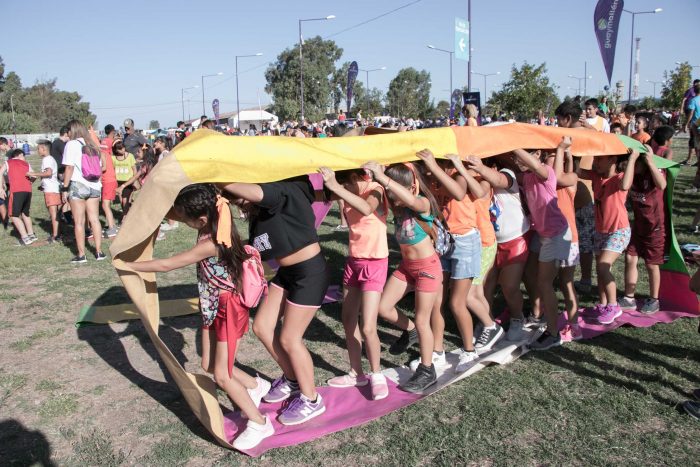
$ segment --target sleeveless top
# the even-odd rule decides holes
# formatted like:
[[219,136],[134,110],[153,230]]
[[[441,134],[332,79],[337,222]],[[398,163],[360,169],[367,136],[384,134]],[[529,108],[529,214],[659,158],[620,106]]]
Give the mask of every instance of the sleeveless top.
[[399,214],[394,216],[395,230],[396,239],[400,245],[415,245],[421,241],[429,235],[415,219],[418,218],[426,223],[430,229],[432,227],[434,216],[418,213],[408,208],[403,208]]
[[[203,323],[205,327],[210,326],[216,316],[219,305],[219,297],[221,291],[233,291],[235,288],[229,269],[225,264],[217,255],[203,259],[197,263],[197,273],[199,296],[199,304],[203,319]],[[211,238],[209,234],[198,236],[198,243]]]

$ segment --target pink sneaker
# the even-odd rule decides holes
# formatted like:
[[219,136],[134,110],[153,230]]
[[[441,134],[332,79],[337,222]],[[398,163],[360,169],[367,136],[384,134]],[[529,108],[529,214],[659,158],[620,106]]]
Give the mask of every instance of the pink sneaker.
[[577,341],[583,339],[583,334],[581,329],[578,323],[574,323],[570,325],[572,340]]
[[560,332],[560,338],[562,343],[566,343],[571,342],[573,341],[573,337],[572,326],[568,324],[566,324],[562,330]]
[[586,308],[578,314],[581,316],[587,318],[592,318],[596,319],[602,314],[604,309],[607,305],[597,304],[591,308]]
[[357,376],[355,372],[353,370],[347,374],[335,377],[328,380],[327,383],[329,386],[338,388],[353,387],[360,387],[365,386],[369,383],[369,379],[365,375]]
[[372,373],[370,376],[370,381],[372,393],[373,400],[379,400],[383,399],[387,397],[389,393],[386,377],[381,373]]
[[614,322],[618,317],[622,315],[622,311],[618,304],[609,305],[611,304],[605,306],[602,313],[598,318],[598,322],[601,324],[610,324]]

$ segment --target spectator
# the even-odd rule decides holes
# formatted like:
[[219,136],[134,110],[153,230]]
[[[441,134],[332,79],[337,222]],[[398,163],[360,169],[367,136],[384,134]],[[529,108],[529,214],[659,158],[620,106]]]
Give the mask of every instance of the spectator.
[[41,168],[41,172],[29,172],[28,176],[41,179],[41,185],[40,189],[43,191],[45,203],[50,216],[51,226],[52,230],[47,240],[49,244],[60,241],[58,215],[58,210],[62,204],[58,179],[58,169],[57,164],[51,153],[52,142],[48,140],[42,140],[38,142],[37,149],[39,155],[42,159]]
[[141,134],[136,132],[134,128],[134,123],[132,119],[129,118],[124,121],[124,128],[126,133],[123,142],[127,152],[133,154],[138,158],[142,146],[147,143],[146,138]]
[[111,206],[116,196],[117,182],[115,170],[112,157],[112,148],[116,132],[113,125],[109,124],[103,129],[106,135],[100,144],[100,148],[104,156],[105,164],[102,179],[102,197],[101,206],[105,214],[105,218],[107,222],[107,227],[103,233],[103,237],[112,238],[116,236],[118,231],[115,221]]
[[[2,222],[5,229],[7,229],[9,218],[7,210],[7,204],[4,196],[0,198],[0,217]],[[0,137],[0,152],[5,155],[9,149],[9,144],[7,138],[3,137]]]
[[25,246],[29,245],[38,240],[33,231],[30,215],[30,209],[32,193],[31,179],[27,176],[32,170],[30,165],[25,159],[24,153],[20,148],[10,151],[8,159],[0,170],[0,198],[6,198],[6,191],[4,175],[7,173],[10,184],[9,189],[9,208],[11,220],[20,237],[20,243]]
[[[691,101],[695,98],[697,93],[695,86],[700,83],[700,79],[693,80],[693,85],[688,89],[684,95],[681,105],[681,113],[685,114],[686,122],[686,126],[682,127],[683,131],[687,131],[687,122],[689,122],[691,116],[690,105]],[[688,154],[686,160],[681,163],[683,165],[688,164],[692,158],[693,152],[695,152],[694,137],[692,131],[690,134]]]

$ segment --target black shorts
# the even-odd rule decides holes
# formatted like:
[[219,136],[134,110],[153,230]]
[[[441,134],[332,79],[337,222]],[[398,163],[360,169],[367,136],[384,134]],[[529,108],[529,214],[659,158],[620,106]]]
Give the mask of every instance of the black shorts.
[[277,273],[270,283],[273,285],[283,289],[287,292],[287,300],[290,304],[300,306],[317,308],[321,306],[325,297],[330,281],[329,273],[326,261],[321,252],[319,254],[305,261],[289,266],[282,266],[278,269]]
[[31,192],[17,192],[15,193],[10,193],[9,208],[10,206],[10,217],[18,217],[22,214],[29,217],[32,194]]

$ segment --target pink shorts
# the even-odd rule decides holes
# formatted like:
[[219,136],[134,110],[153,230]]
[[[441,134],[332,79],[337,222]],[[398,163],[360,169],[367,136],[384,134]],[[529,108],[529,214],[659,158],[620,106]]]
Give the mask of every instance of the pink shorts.
[[398,279],[406,282],[417,291],[422,292],[437,292],[442,290],[442,268],[439,257],[436,252],[433,256],[421,259],[415,260],[402,259],[398,269],[392,274]]
[[371,291],[382,292],[387,279],[388,265],[388,258],[376,259],[366,259],[349,257],[346,262],[343,275],[343,286],[360,289],[362,291]]

